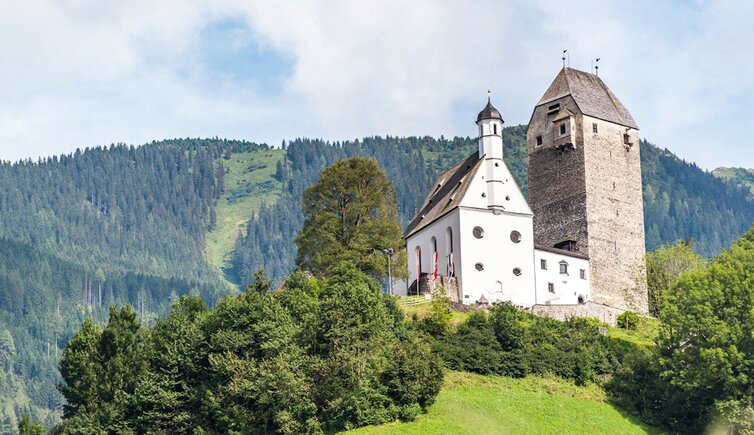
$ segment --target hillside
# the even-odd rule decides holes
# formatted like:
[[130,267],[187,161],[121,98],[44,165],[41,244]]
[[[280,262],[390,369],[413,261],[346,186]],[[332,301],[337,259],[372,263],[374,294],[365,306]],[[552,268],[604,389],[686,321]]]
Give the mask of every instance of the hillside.
[[[214,139],[178,139],[152,143],[139,147],[120,145],[90,149],[34,162],[0,163],[0,257],[0,335],[6,330],[15,344],[14,354],[0,362],[14,377],[0,386],[0,419],[30,411],[41,421],[49,416],[49,409],[60,409],[55,341],[60,349],[87,314],[102,322],[110,305],[132,304],[146,323],[165,312],[175,298],[183,294],[199,294],[212,306],[221,297],[239,289],[260,266],[276,281],[292,270],[296,254],[293,239],[303,224],[300,203],[301,193],[318,178],[320,171],[338,159],[355,155],[375,157],[394,183],[399,201],[399,218],[404,226],[421,203],[437,175],[478,148],[472,138],[374,137],[340,143],[296,138],[282,150],[249,142]],[[641,141],[647,249],[679,239],[694,238],[698,252],[711,257],[750,227],[754,219],[754,203],[749,192],[710,174],[649,143]],[[527,156],[524,125],[503,130],[506,161],[523,191],[527,191]]]
[[716,176],[730,182],[735,185],[747,188],[754,194],[754,169],[739,168],[733,167],[720,167],[713,170],[712,173]]
[[224,190],[216,201],[216,226],[207,233],[205,250],[208,260],[213,267],[221,271],[225,279],[237,285],[238,278],[232,268],[232,254],[236,239],[245,231],[249,213],[260,209],[263,203],[275,203],[281,192],[282,185],[275,175],[278,167],[284,159],[285,151],[277,149],[250,149],[226,154],[221,161],[224,169]]
[[521,379],[478,375],[460,372],[448,372],[442,389],[435,404],[430,407],[427,414],[420,415],[415,422],[407,423],[395,423],[358,429],[345,433],[352,434],[422,434],[429,433],[462,434],[576,434],[590,433],[611,434],[640,434],[661,432],[643,425],[632,418],[626,416],[609,404],[603,391],[594,386],[579,387],[565,380],[554,378],[528,377]]

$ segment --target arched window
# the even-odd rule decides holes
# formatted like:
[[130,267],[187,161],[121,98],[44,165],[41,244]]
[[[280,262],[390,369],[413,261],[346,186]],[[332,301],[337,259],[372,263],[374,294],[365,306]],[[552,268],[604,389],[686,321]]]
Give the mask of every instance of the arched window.
[[447,269],[447,277],[454,277],[454,269],[453,246],[453,235],[451,227],[447,227],[446,232],[446,245],[447,259],[446,257],[447,263],[446,267]]
[[437,247],[437,241],[435,237],[432,237],[431,240],[432,264],[432,274],[433,280],[436,280],[438,275],[438,269],[439,255]]

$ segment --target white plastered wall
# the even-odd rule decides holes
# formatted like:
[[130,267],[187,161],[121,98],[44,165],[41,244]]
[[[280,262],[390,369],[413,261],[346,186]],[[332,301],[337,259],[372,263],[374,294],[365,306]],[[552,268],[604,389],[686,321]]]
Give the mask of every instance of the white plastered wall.
[[[483,296],[489,302],[510,302],[517,306],[530,307],[535,303],[535,282],[532,216],[505,213],[497,215],[488,210],[462,207],[460,211],[460,239],[464,254],[461,270],[463,278],[461,290],[463,304],[474,304]],[[478,226],[485,232],[482,238],[475,238],[473,229]],[[521,235],[520,242],[514,243],[511,239],[512,231],[516,231]],[[477,262],[483,266],[482,271],[476,268]],[[518,269],[521,273],[516,275],[513,269]]]
[[[551,304],[555,305],[572,304],[578,304],[578,295],[583,295],[586,301],[591,301],[589,260],[542,250],[535,248],[536,304]],[[567,274],[560,274],[560,262],[565,262],[567,266]],[[541,260],[545,260],[547,269],[542,269]],[[553,284],[554,292],[549,291],[549,283]],[[581,269],[585,274],[585,279],[581,279]]]
[[449,253],[448,228],[451,228],[452,238],[454,271],[460,286],[461,282],[460,270],[461,248],[459,237],[459,210],[455,209],[409,237],[406,242],[408,255],[409,285],[417,279],[416,250],[417,245],[421,248],[421,259],[422,273],[432,274],[434,265],[433,260],[432,237],[436,237],[438,253],[438,275],[448,276],[447,266]]

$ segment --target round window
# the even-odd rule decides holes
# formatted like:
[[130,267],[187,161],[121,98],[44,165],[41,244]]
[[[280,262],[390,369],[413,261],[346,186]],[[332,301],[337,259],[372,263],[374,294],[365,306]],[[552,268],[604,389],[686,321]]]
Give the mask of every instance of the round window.
[[510,235],[511,242],[518,243],[521,241],[521,234],[517,231],[512,231]]
[[475,266],[476,270],[480,271],[484,270],[484,265],[481,263],[476,263]]
[[477,226],[473,228],[473,236],[478,239],[479,239],[483,238],[484,234],[484,230],[481,227]]
[[516,276],[520,276],[522,272],[520,268],[519,269],[518,267],[513,269],[513,274]]

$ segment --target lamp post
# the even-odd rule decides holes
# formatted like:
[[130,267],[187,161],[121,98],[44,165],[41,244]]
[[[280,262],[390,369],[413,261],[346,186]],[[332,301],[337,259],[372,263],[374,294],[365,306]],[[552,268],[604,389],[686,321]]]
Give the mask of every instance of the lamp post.
[[391,272],[391,256],[394,252],[393,248],[388,248],[381,251],[387,256],[388,272],[388,291],[391,296],[393,294],[393,290]]

